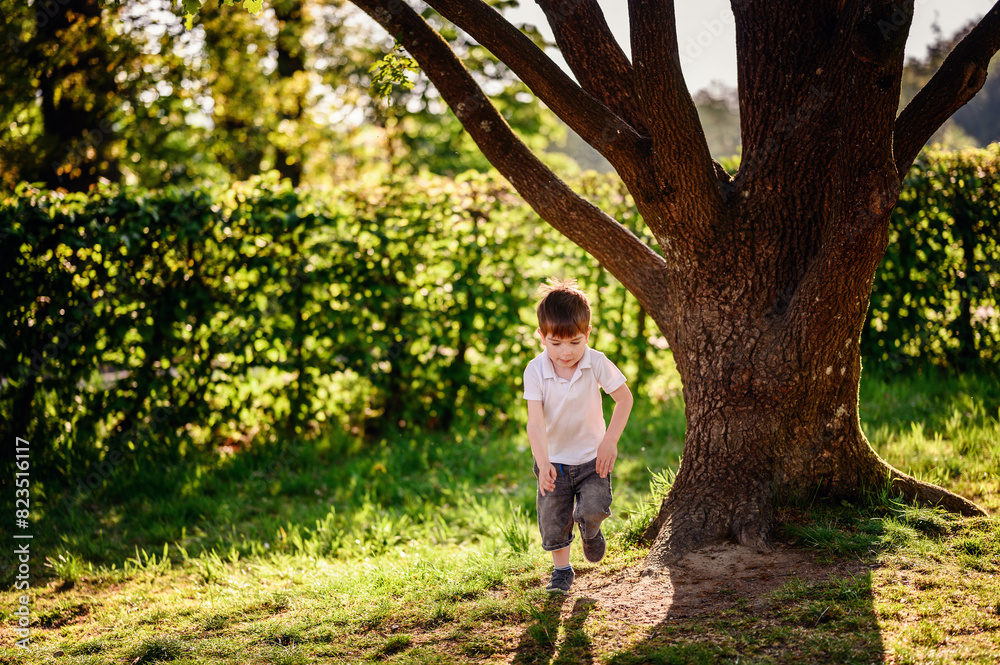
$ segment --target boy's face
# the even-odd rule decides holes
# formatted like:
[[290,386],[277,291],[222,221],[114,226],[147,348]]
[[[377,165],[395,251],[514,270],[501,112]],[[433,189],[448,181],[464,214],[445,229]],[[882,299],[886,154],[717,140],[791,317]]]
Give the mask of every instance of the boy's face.
[[572,370],[576,368],[584,353],[592,327],[588,326],[586,334],[578,334],[570,338],[564,338],[556,337],[550,334],[543,336],[540,330],[536,330],[536,333],[541,340],[542,344],[553,364],[556,368]]

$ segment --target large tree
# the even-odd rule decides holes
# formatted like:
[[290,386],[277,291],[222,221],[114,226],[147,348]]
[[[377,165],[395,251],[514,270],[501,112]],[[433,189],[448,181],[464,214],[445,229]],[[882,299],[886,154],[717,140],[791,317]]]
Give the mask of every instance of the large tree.
[[114,30],[115,12],[103,12],[100,0],[63,0],[56,2],[19,3],[1,0],[0,9],[5,29],[0,40],[0,55],[4,63],[4,83],[0,96],[0,182],[12,184],[18,181],[43,182],[48,186],[83,191],[103,177],[115,179],[120,175],[120,143],[114,125],[116,117],[115,99],[130,92],[121,84],[134,72],[135,50],[129,40]]
[[647,535],[655,541],[646,563],[652,572],[704,541],[730,537],[745,545],[765,549],[771,541],[775,503],[819,492],[849,498],[890,485],[908,498],[938,504],[967,515],[984,514],[975,503],[897,471],[877,456],[862,432],[858,416],[859,342],[875,271],[886,247],[890,215],[900,193],[901,179],[931,134],[984,85],[989,59],[1000,47],[1000,3],[956,45],[935,75],[897,117],[904,51],[914,0],[734,1],[743,164],[733,178],[711,158],[694,104],[681,74],[673,1],[628,0],[632,60],[615,41],[596,0],[539,0],[575,81],[487,2],[476,0],[427,0],[427,5],[489,49],[549,107],[616,168],[660,247],[656,252],[612,218],[575,193],[523,145],[447,43],[423,16],[403,0],[352,0],[407,48],[485,155],[544,220],[589,252],[633,293],[669,341],[683,382],[687,427],[683,459],[675,481]]

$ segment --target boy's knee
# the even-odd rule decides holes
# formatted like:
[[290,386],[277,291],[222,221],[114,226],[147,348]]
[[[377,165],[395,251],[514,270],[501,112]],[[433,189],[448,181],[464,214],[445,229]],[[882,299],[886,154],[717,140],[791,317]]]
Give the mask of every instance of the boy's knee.
[[604,520],[611,516],[610,506],[612,501],[612,494],[609,479],[601,479],[608,482],[592,485],[589,492],[582,492],[577,507],[575,518],[576,522],[592,526],[596,529]]
[[595,537],[599,531],[604,520],[611,516],[610,510],[594,510],[589,512],[583,511],[577,515],[576,521],[580,528],[582,537],[588,539]]
[[592,523],[599,523],[611,516],[610,503],[589,504],[580,502],[576,517],[576,522],[584,521]]

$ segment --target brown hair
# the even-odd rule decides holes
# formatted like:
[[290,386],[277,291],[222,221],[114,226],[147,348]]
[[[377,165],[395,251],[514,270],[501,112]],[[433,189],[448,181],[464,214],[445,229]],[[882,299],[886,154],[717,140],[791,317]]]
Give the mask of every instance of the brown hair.
[[591,322],[591,313],[588,298],[577,286],[574,279],[560,280],[549,278],[546,284],[539,287],[538,294],[541,298],[536,309],[540,330],[543,337],[550,335],[560,338],[569,339],[579,334],[586,335]]

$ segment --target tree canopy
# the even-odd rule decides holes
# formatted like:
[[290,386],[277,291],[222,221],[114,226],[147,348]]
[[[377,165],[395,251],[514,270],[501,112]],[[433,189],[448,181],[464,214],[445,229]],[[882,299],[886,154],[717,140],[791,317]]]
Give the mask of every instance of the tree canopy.
[[[83,191],[99,180],[149,186],[226,181],[275,169],[294,183],[330,184],[377,163],[422,164],[441,174],[490,167],[426,80],[408,74],[409,88],[390,80],[386,100],[373,93],[374,66],[392,46],[393,39],[377,33],[353,6],[341,1],[293,0],[269,3],[254,16],[239,8],[207,4],[185,25],[182,5],[165,0],[124,0],[113,4],[92,0],[29,4],[1,0],[7,28],[0,50],[9,66],[0,97],[0,161],[3,185],[11,190],[18,182],[42,182],[49,186]],[[550,114],[528,96],[523,85],[483,49],[438,18],[438,28],[451,36],[480,81],[490,88],[509,122],[522,130],[539,149],[562,131]]]

